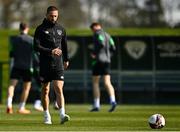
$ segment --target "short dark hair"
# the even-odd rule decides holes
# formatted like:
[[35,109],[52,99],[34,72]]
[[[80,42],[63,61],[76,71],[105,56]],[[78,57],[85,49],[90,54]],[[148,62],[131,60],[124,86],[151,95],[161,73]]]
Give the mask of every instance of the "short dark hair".
[[97,22],[93,22],[90,26],[91,30],[94,26],[101,26],[101,24]]
[[28,26],[26,23],[22,22],[21,22],[19,26],[19,30],[21,30],[21,31],[25,30]]
[[49,6],[47,9],[47,14],[52,11],[58,11],[58,8],[54,6]]

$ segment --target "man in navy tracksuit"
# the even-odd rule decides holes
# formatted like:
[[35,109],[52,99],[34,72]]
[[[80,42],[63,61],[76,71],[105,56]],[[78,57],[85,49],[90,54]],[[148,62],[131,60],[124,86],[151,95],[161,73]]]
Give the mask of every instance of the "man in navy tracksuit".
[[65,115],[65,104],[63,92],[64,78],[64,69],[68,68],[69,62],[67,47],[67,41],[65,29],[60,25],[57,23],[58,15],[58,10],[55,6],[51,6],[47,8],[46,18],[42,21],[44,22],[36,28],[34,39],[34,49],[40,53],[40,77],[42,84],[42,102],[44,110],[44,123],[47,124],[52,124],[51,117],[49,111],[49,98],[50,82],[52,81],[54,88],[56,96],[56,99],[59,107],[59,111],[61,123],[62,124],[67,121],[71,119],[70,118],[66,113]]
[[94,49],[91,55],[93,59],[92,66],[93,71],[92,72],[93,76],[92,81],[93,79],[93,88],[94,102],[93,107],[91,110],[92,112],[97,111],[99,111],[100,107],[100,96],[99,81],[101,76],[103,76],[103,79],[105,87],[106,88],[110,98],[111,109],[110,107],[109,112],[111,112],[115,110],[116,105],[115,94],[114,89],[111,83],[110,74],[110,69],[111,57],[116,48],[113,40],[110,35],[103,30],[100,24],[101,23],[94,22],[96,23],[92,23],[90,26],[91,29],[94,34],[93,38],[94,40]]

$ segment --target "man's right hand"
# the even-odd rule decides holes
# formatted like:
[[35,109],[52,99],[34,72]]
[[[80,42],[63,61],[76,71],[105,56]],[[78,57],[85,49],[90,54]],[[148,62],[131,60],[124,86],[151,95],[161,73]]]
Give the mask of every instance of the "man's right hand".
[[58,56],[62,55],[62,50],[58,48],[56,48],[52,50],[52,55],[54,56]]

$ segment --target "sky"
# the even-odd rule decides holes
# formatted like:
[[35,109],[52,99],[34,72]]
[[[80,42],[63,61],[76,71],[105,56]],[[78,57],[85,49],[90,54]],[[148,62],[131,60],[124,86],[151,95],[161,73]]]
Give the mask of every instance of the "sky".
[[164,16],[167,22],[170,23],[171,26],[173,27],[175,24],[180,23],[180,0],[162,0],[164,8],[168,8],[165,10],[165,12]]

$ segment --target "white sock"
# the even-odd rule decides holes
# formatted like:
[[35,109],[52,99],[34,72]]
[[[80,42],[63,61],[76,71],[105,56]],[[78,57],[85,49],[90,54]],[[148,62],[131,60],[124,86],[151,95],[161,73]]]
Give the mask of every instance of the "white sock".
[[41,100],[36,100],[34,104],[34,106],[40,107],[41,105]]
[[12,102],[13,98],[12,97],[8,97],[7,100],[7,106],[8,108],[12,108]]
[[65,115],[65,108],[61,107],[63,108],[60,108],[59,113],[61,118],[63,118]]
[[116,102],[115,97],[116,96],[110,96],[110,103]]
[[94,107],[99,108],[100,108],[100,100],[101,99],[97,98],[95,99],[94,100]]
[[54,104],[55,107],[59,109],[59,107],[57,103],[57,101],[55,101]]
[[25,102],[21,102],[19,105],[19,108],[20,110],[25,109],[25,105],[26,103]]
[[48,116],[47,117],[51,118],[49,111],[50,110],[45,110],[44,112],[44,116]]

